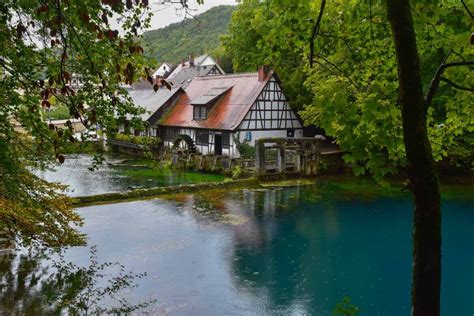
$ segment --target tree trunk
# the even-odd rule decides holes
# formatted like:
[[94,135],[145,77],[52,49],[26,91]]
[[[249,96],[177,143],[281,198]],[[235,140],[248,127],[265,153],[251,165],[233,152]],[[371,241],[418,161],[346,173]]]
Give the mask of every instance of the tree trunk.
[[397,56],[399,84],[399,95],[402,113],[404,141],[408,163],[408,176],[414,197],[413,254],[412,299],[412,315],[439,315],[440,310],[441,254],[441,220],[439,184],[436,166],[433,157],[427,131],[426,119],[427,107],[423,97],[423,92],[420,71],[420,66],[416,43],[416,38],[410,8],[409,0],[387,0],[387,8],[388,18],[390,23]]

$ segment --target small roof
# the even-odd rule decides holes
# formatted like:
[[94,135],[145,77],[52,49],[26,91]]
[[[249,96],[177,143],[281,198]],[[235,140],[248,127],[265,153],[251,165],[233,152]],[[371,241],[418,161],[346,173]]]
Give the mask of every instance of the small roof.
[[158,110],[169,100],[177,93],[183,89],[179,88],[174,88],[171,90],[162,87],[155,92],[153,89],[139,90],[128,90],[128,92],[133,101],[134,104],[145,109],[145,113],[140,116],[143,121],[149,120],[154,113]]
[[180,86],[184,88],[188,86],[192,79],[198,76],[207,76],[215,66],[218,69],[220,73],[224,74],[224,71],[210,55],[205,54],[194,58],[194,65],[190,67],[189,60],[183,63],[185,64],[178,64],[168,76],[167,78],[169,82],[173,83],[174,87]]
[[[180,96],[176,104],[161,124],[165,126],[170,126],[209,129],[233,131],[238,127],[274,73],[270,71],[262,82],[258,80],[258,73],[251,73],[228,75],[219,75],[203,77],[196,77],[188,86],[185,93]],[[218,91],[226,90],[227,91],[221,100],[212,108],[208,114],[208,118],[204,120],[194,120],[192,100],[204,100],[204,95],[211,91]]]
[[202,76],[207,76],[214,66],[215,65],[209,65],[205,66],[201,66],[183,67],[179,66],[175,71],[178,71],[171,77],[170,75],[168,78],[169,82],[170,82],[176,87],[180,86],[181,87],[186,88],[195,77]]
[[230,89],[232,87],[213,87],[208,91],[204,94],[195,99],[191,100],[190,104],[195,105],[207,105],[213,101],[217,100],[220,97]]

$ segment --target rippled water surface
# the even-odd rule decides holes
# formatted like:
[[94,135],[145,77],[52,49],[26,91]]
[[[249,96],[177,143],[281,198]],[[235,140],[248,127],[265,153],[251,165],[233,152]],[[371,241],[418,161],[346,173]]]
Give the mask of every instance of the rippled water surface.
[[[158,300],[151,310],[151,314],[188,315],[288,315],[293,314],[332,315],[335,306],[345,297],[351,297],[351,303],[358,307],[361,315],[410,315],[411,245],[412,203],[409,195],[402,194],[396,189],[384,190],[370,183],[352,178],[320,178],[312,185],[303,187],[223,190],[206,191],[164,197],[160,199],[79,208],[78,212],[86,219],[82,231],[87,233],[89,246],[96,245],[99,261],[119,262],[135,273],[148,272],[147,277],[138,280],[139,288],[125,294],[135,302],[152,297]],[[442,315],[474,315],[474,192],[471,179],[471,186],[445,188],[443,202]],[[74,196],[126,190],[130,188],[214,180],[223,178],[207,174],[165,171],[159,172],[136,162],[111,158],[95,173],[87,171],[91,158],[86,155],[71,159],[55,173],[45,173],[44,177],[71,185]],[[89,248],[81,247],[69,250],[65,258],[80,265],[88,265]]]
[[114,192],[118,192],[138,188],[144,188],[160,186],[164,186],[213,181],[222,181],[225,177],[218,175],[200,172],[171,170],[166,168],[159,168],[151,165],[149,161],[130,158],[126,156],[108,155],[104,156],[104,160],[94,171],[89,170],[93,162],[93,157],[89,155],[81,154],[67,156],[64,164],[56,167],[54,171],[45,171],[37,173],[43,178],[49,181],[54,181],[63,183],[70,187],[68,194],[72,196],[78,196],[93,195]]
[[[336,304],[346,296],[361,310],[360,315],[408,315],[410,310],[411,246],[411,203],[408,196],[357,193],[321,180],[313,186],[282,189],[212,191],[199,194],[181,195],[157,200],[88,207],[78,209],[85,219],[84,231],[89,235],[89,243],[97,245],[100,259],[112,261],[118,260],[128,268],[136,272],[148,272],[148,276],[139,281],[140,287],[132,294],[138,299],[152,296],[159,299],[154,312],[182,315],[241,315],[298,314],[331,315]],[[444,315],[472,315],[474,311],[474,207],[472,198],[459,194],[443,202],[443,274],[442,307]],[[77,248],[68,253],[68,259],[85,264],[87,249]]]

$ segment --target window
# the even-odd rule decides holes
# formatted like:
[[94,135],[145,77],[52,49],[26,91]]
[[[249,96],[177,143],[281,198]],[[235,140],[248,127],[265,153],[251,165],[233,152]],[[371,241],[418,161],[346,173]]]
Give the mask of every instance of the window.
[[209,143],[209,132],[207,131],[199,131],[199,129],[196,133],[196,144],[201,145],[208,145]]
[[169,141],[173,141],[177,138],[179,134],[179,130],[174,128],[167,128],[165,134],[165,140]]
[[222,147],[225,148],[229,148],[230,146],[230,133],[228,132],[223,132],[222,135]]
[[251,131],[247,131],[245,136],[245,140],[248,141],[252,141],[252,133]]
[[194,119],[207,119],[207,108],[204,106],[194,106],[194,114],[193,112]]
[[295,130],[293,129],[287,129],[287,137],[294,137],[295,133]]

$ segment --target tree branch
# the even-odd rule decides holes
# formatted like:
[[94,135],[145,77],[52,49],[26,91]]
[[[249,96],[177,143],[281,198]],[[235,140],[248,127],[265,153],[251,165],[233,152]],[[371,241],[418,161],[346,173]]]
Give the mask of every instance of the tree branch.
[[334,38],[339,39],[343,41],[345,45],[348,49],[350,53],[352,58],[355,59],[355,54],[353,50],[348,42],[344,37],[328,33],[324,33],[318,32],[318,35],[325,37]]
[[427,109],[431,104],[435,94],[439,86],[440,80],[441,82],[441,77],[444,72],[447,68],[453,67],[464,66],[470,66],[474,65],[474,61],[466,61],[446,63],[447,60],[451,53],[451,51],[450,51],[443,61],[443,62],[438,68],[432,80],[431,81],[429,88],[425,97],[425,101],[426,107]]
[[322,0],[321,3],[320,9],[316,22],[313,27],[311,36],[310,41],[310,55],[309,57],[310,67],[311,69],[313,65],[314,53],[314,43],[318,34],[319,28],[320,30],[320,25],[326,2],[326,0]]
[[335,69],[344,77],[358,90],[359,90],[359,88],[357,84],[351,79],[349,75],[348,75],[341,69],[335,64],[322,56],[318,55],[316,56],[331,66]]
[[459,85],[448,79],[444,77],[441,77],[440,80],[441,81],[445,82],[457,89],[461,90],[466,91],[474,92],[474,87],[466,87]]
[[474,16],[469,9],[465,3],[464,0],[461,0],[461,2],[468,13],[473,20],[474,18]]

